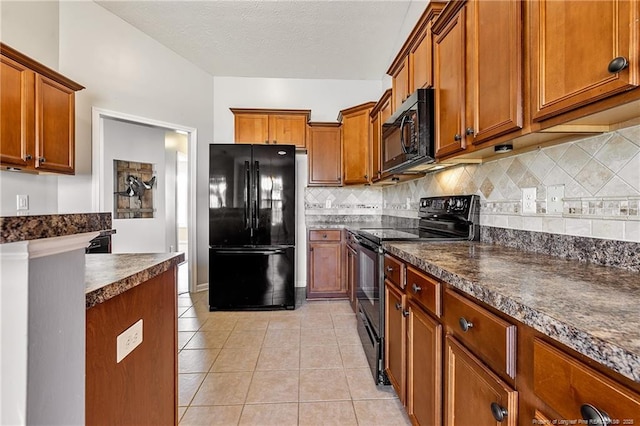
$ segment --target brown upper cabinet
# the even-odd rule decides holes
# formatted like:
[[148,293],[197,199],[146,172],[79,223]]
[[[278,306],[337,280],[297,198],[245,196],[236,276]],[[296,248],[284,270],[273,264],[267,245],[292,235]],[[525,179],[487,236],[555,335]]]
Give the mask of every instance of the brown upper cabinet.
[[391,112],[395,111],[409,95],[419,88],[433,87],[432,45],[432,24],[444,7],[445,2],[430,2],[396,57],[387,72],[392,78]]
[[540,0],[530,3],[530,18],[532,78],[532,108],[534,120],[543,120],[588,104],[637,87],[640,79],[638,54],[639,44],[639,2],[624,0],[578,1],[558,1]]
[[306,149],[306,127],[310,114],[310,110],[290,110],[250,109],[230,108],[234,115],[235,143],[272,144],[286,144],[295,145],[297,149]]
[[375,102],[368,102],[341,111],[339,115],[339,119],[342,123],[342,150],[343,172],[343,185],[356,184],[365,184],[370,183],[371,179],[370,154],[369,146],[371,122],[370,117],[371,110],[375,106]]
[[436,130],[436,157],[441,159],[467,150],[470,146],[481,144],[502,135],[520,131],[523,126],[523,97],[522,4],[519,0],[489,1],[470,0],[448,3],[433,26],[434,38],[434,55]]
[[1,114],[0,119],[0,164],[4,169],[69,174],[75,174],[75,92],[85,88],[4,44],[0,43]]
[[308,186],[341,186],[342,182],[342,143],[340,123],[309,123],[308,128],[307,142],[308,154]]
[[376,182],[380,180],[382,176],[382,124],[391,116],[391,101],[392,89],[387,89],[383,94],[370,113],[371,121],[371,160],[372,182]]

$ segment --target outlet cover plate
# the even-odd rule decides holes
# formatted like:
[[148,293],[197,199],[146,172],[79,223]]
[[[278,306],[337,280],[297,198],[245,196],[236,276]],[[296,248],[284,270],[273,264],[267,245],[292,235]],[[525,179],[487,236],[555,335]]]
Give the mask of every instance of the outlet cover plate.
[[141,319],[126,330],[117,336],[117,363],[120,362],[138,346],[143,342],[143,320]]
[[547,188],[547,213],[552,214],[563,214],[564,185],[552,185]]
[[536,187],[531,188],[522,188],[522,214],[536,214]]

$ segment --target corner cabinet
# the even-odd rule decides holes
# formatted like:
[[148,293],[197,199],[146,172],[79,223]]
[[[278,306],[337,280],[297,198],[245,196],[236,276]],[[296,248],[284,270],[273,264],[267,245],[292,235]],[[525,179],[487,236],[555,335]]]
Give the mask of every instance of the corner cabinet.
[[69,174],[75,174],[75,92],[85,88],[4,44],[0,43],[0,77],[2,90],[0,92],[2,114],[0,116],[0,165],[2,169]]
[[639,31],[640,7],[636,1],[620,0],[578,1],[558,1],[540,0],[530,3],[531,63],[533,120],[542,120],[637,87],[640,80],[640,65],[638,55],[640,39]]
[[348,298],[346,280],[342,280],[342,231],[339,229],[310,229],[308,232],[308,271],[307,298],[311,299],[316,298]]
[[309,120],[310,110],[281,110],[259,109],[250,109],[230,108],[234,115],[234,128],[235,134],[234,139],[235,143],[295,145],[297,149],[306,149],[306,127]]
[[309,123],[307,136],[308,166],[308,186],[342,186],[342,140],[340,123]]
[[370,113],[376,102],[368,102],[341,111],[338,119],[342,124],[342,149],[343,185],[358,184],[365,184],[370,183],[371,179],[370,152],[369,146],[371,126]]

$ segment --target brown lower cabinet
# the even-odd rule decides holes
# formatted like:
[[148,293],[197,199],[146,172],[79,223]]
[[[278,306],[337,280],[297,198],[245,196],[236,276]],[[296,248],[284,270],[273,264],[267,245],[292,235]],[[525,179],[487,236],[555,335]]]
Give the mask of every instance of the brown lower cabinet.
[[[109,424],[113,425],[140,424],[168,425],[177,423],[177,310],[176,269],[175,267],[115,297],[88,309],[86,313],[86,372],[85,421],[87,425]],[[119,363],[116,358],[116,338],[141,318],[143,322],[143,342]]]
[[336,229],[310,229],[308,232],[308,271],[307,298],[348,298],[346,283],[342,278],[342,230]]

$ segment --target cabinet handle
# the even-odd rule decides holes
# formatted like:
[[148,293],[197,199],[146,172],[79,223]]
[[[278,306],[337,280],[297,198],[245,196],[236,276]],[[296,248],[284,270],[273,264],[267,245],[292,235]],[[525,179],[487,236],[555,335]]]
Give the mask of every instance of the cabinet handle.
[[463,332],[466,332],[474,326],[472,322],[469,321],[463,317],[462,316],[459,320],[459,325]]
[[364,179],[368,179],[368,175],[366,173],[364,176]]
[[404,310],[403,309],[402,314],[404,317],[408,317],[409,316],[409,312],[408,310]]
[[327,234],[323,234],[323,238],[326,239],[327,238]]
[[402,308],[402,304],[400,303],[396,303],[395,306],[396,310],[400,310]]
[[507,417],[508,413],[508,411],[503,407],[498,404],[499,403],[492,402],[491,404],[491,408],[492,414],[495,420],[499,422],[501,422]]
[[412,284],[412,289],[415,294],[416,292],[416,294],[422,290],[422,288],[415,283]]
[[456,134],[454,137],[455,142],[456,141],[460,141],[462,138],[460,134]]
[[590,404],[583,404],[580,409],[581,413],[583,419],[587,421],[589,425],[598,425],[607,426],[612,424],[612,421],[607,413],[598,409],[594,406]]
[[468,134],[469,136],[474,135],[474,133],[475,133],[473,128],[469,127],[468,127],[465,132],[467,136]]
[[31,160],[33,158],[31,154],[26,154],[25,159],[25,161]]
[[389,266],[387,266],[386,269],[387,272],[391,272],[395,269],[393,267]]
[[623,70],[628,67],[629,63],[628,59],[624,57],[616,57],[609,63],[608,67],[608,71],[613,74],[617,73]]
[[314,251],[314,248],[312,247],[310,247],[309,251],[312,252]]
[[265,144],[269,144],[269,140],[265,140]]
[[275,140],[273,140],[273,144],[277,144],[277,141]]
[[46,160],[46,158],[42,157],[40,157],[39,160],[40,163],[44,163]]

